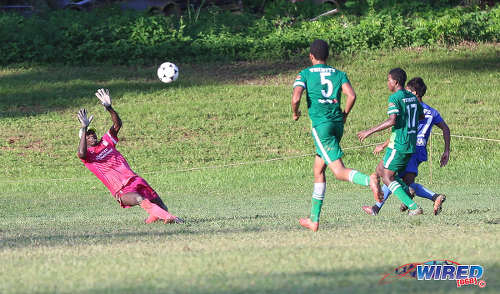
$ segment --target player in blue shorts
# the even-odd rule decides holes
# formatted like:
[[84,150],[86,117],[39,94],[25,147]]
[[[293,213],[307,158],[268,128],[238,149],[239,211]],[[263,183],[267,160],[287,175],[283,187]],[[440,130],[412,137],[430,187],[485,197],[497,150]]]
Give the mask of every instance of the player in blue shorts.
[[[414,195],[432,200],[434,203],[434,216],[441,212],[443,203],[446,199],[445,195],[436,193],[415,182],[418,172],[418,167],[422,162],[427,161],[427,144],[433,125],[435,125],[441,129],[443,133],[444,145],[444,151],[441,157],[440,166],[443,167],[448,163],[450,150],[450,129],[440,115],[439,112],[422,101],[422,98],[425,94],[427,88],[422,78],[416,77],[409,81],[406,86],[407,90],[413,93],[424,108],[425,119],[419,121],[416,147],[416,151],[410,159],[404,172],[398,174],[410,188],[412,199]],[[384,195],[384,201],[378,202],[372,206],[362,206],[363,210],[370,215],[377,215],[391,192],[385,184],[382,188]],[[374,154],[380,153],[387,145],[390,141],[387,141],[379,145],[374,150]],[[400,210],[404,211],[408,209],[405,204],[401,204]]]

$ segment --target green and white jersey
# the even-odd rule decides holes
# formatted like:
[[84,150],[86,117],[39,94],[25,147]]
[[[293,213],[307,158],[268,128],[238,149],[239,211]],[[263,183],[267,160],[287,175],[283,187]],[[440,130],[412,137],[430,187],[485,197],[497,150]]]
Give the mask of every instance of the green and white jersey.
[[346,73],[324,64],[317,64],[301,71],[296,78],[293,87],[302,86],[307,92],[307,103],[309,116],[314,127],[325,122],[343,122],[343,115],[340,107],[342,87],[343,83],[349,83]]
[[418,128],[419,118],[423,112],[423,108],[415,96],[411,92],[404,90],[399,90],[390,96],[388,100],[388,108],[387,113],[388,115],[397,114],[396,123],[392,128],[392,132],[388,147],[396,150],[402,153],[414,153],[416,149],[416,144]]

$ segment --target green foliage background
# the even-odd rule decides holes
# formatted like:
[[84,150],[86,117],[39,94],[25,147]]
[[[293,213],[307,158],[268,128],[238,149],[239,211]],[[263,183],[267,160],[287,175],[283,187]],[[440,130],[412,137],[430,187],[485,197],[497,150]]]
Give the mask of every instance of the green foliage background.
[[500,35],[500,6],[484,9],[477,7],[434,7],[424,3],[413,3],[388,5],[390,1],[368,1],[363,5],[346,2],[340,14],[311,23],[309,18],[325,10],[327,6],[315,6],[302,2],[292,4],[286,1],[272,1],[261,13],[247,11],[240,14],[233,14],[215,7],[206,7],[196,19],[193,13],[178,17],[169,17],[122,10],[116,6],[99,8],[86,13],[66,10],[41,13],[28,18],[11,14],[0,14],[0,64],[5,65],[17,63],[56,63],[77,65],[102,63],[115,64],[154,64],[167,60],[178,62],[262,60],[286,60],[306,53],[312,38],[323,38],[331,44],[332,53],[351,52],[368,49],[385,49],[431,45],[435,44],[450,45],[465,41],[482,42],[497,42]]

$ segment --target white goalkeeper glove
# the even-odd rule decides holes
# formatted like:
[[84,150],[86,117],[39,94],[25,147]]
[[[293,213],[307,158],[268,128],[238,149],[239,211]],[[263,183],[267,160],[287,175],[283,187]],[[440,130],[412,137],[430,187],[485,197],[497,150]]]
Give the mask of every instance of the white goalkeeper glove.
[[77,115],[79,121],[80,121],[82,129],[83,128],[87,128],[90,124],[93,119],[93,115],[89,118],[87,117],[87,113],[86,109],[82,108],[83,109],[80,109]]
[[87,113],[86,109],[80,109],[77,115],[78,119],[79,120],[81,124],[81,128],[79,132],[79,138],[81,138],[85,132],[88,126],[89,126],[93,119],[93,115],[88,118],[87,117]]
[[111,106],[111,98],[109,94],[109,90],[107,89],[98,89],[96,93],[95,94],[100,101],[101,101],[102,105],[106,107],[107,108]]

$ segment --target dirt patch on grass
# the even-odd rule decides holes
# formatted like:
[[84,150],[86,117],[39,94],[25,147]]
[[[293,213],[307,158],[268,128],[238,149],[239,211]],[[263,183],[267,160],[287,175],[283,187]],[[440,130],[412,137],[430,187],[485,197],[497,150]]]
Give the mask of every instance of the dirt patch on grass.
[[24,149],[36,151],[39,152],[46,150],[46,148],[44,148],[44,145],[42,141],[41,140],[38,140],[31,142],[23,147],[26,148]]
[[28,138],[23,135],[17,136],[11,136],[6,139],[6,145],[0,146],[0,150],[9,151],[18,151],[16,152],[22,151],[17,155],[24,156],[24,151],[28,151],[43,152],[47,151],[47,147],[41,139],[32,139]]
[[[20,139],[21,141],[21,137],[17,136],[11,136],[7,138],[5,140],[5,142],[2,138],[3,143],[2,141],[1,147],[0,145],[0,150],[8,151],[15,150],[16,148],[16,146],[14,146]],[[6,141],[6,145],[3,144],[4,141],[5,143]]]
[[7,141],[9,145],[15,144],[16,142],[20,140],[20,137],[9,137]]

